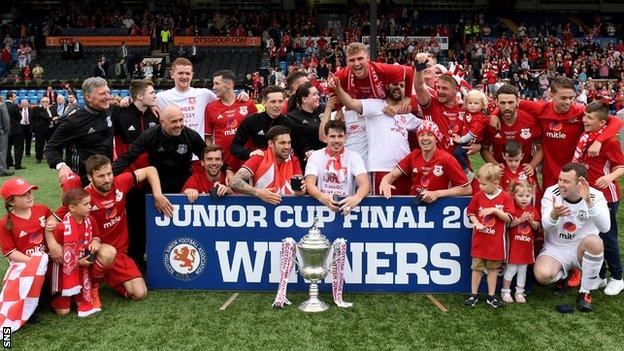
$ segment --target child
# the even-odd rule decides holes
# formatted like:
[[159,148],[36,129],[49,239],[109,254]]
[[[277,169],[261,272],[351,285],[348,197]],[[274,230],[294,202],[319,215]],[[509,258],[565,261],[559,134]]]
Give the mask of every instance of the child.
[[59,276],[59,285],[60,295],[53,299],[52,305],[58,315],[69,315],[72,300],[76,301],[79,317],[85,317],[102,310],[92,305],[91,278],[89,267],[95,260],[95,256],[100,246],[100,241],[95,220],[89,215],[91,207],[89,194],[83,188],[74,188],[66,192],[63,196],[63,204],[70,210],[63,218],[62,222],[58,223],[54,231],[54,236],[57,242],[63,246],[63,261]]
[[[46,219],[51,215],[51,211],[44,205],[35,203],[32,191],[39,188],[35,185],[31,185],[25,180],[21,178],[13,178],[6,181],[1,187],[0,192],[4,200],[7,213],[0,221],[0,243],[3,255],[9,259],[10,263],[0,298],[2,326],[10,326],[14,332],[26,322],[36,310],[45,277],[48,259],[45,253],[46,247],[44,236]],[[38,272],[35,275],[27,272]],[[12,307],[4,308],[12,303]],[[19,290],[19,295],[14,289]],[[43,298],[47,296],[44,292]],[[41,304],[45,305],[43,299]]]
[[537,206],[541,200],[541,192],[537,178],[537,174],[534,172],[529,176],[525,171],[525,165],[520,165],[525,153],[522,152],[522,145],[515,140],[511,139],[506,142],[503,151],[503,158],[505,162],[503,166],[503,172],[501,182],[501,187],[507,192],[511,183],[524,180],[536,188],[535,198],[533,200],[532,205]]
[[[464,117],[465,127],[463,131],[464,135],[459,135],[452,131],[453,140],[456,145],[455,150],[455,156],[462,167],[466,175],[472,175],[470,171],[469,166],[467,151],[464,147],[468,144],[482,138],[485,125],[485,117],[483,113],[487,106],[488,100],[486,96],[482,91],[476,90],[472,90],[466,95],[465,102],[465,109],[466,109]],[[470,181],[473,177],[469,177]]]
[[[605,295],[613,296],[619,294],[624,288],[620,250],[618,240],[618,230],[617,217],[620,198],[620,186],[618,181],[624,174],[624,156],[619,142],[614,138],[608,139],[602,146],[598,155],[593,157],[588,157],[589,147],[606,128],[609,118],[608,107],[600,101],[594,101],[587,106],[583,119],[584,127],[584,132],[579,139],[572,162],[578,162],[585,165],[588,170],[588,181],[590,186],[602,191],[607,201],[610,212],[611,222],[610,230],[604,233],[599,233],[599,237],[603,240],[605,261],[599,275],[601,279],[600,287],[607,286],[604,290]],[[612,278],[607,283],[606,272],[607,265]]]
[[528,264],[532,264],[535,262],[533,241],[537,234],[540,227],[541,220],[539,211],[531,205],[533,198],[535,187],[524,180],[511,183],[510,192],[514,199],[516,205],[514,214],[515,218],[509,225],[510,229],[509,237],[510,241],[508,259],[504,275],[503,286],[501,292],[501,296],[504,302],[509,303],[514,301],[512,297],[510,288],[513,277],[517,274],[515,298],[517,303],[526,303],[526,298],[524,292]]
[[472,271],[471,294],[464,304],[471,307],[478,302],[478,290],[483,269],[487,269],[487,286],[488,292],[487,303],[494,308],[503,307],[504,303],[495,296],[498,268],[505,258],[505,235],[506,225],[512,221],[514,208],[513,200],[510,194],[504,191],[499,187],[501,176],[501,168],[494,164],[488,162],[478,170],[477,174],[480,190],[473,197],[467,208],[467,214],[474,226],[473,231],[471,250],[472,263],[471,267]]

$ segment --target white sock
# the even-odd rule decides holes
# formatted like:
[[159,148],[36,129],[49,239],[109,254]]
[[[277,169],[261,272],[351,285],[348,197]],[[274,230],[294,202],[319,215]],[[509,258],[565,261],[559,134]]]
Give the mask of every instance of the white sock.
[[504,277],[505,280],[510,281],[512,280],[518,270],[518,265],[516,264],[507,264],[505,268]]
[[526,283],[526,276],[528,264],[522,264],[518,266],[518,270],[516,279],[516,283],[517,287],[521,287],[523,292],[524,291],[524,287]]
[[588,293],[599,285],[599,280],[598,276],[604,260],[603,252],[597,255],[592,254],[588,252],[583,253],[582,267],[581,286],[578,292],[584,293]]

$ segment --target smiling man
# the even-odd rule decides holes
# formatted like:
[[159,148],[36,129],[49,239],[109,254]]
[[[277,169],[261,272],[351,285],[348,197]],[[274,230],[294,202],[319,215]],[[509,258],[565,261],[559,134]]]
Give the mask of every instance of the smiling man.
[[195,202],[200,194],[214,194],[218,196],[223,196],[232,192],[225,184],[225,174],[222,170],[224,163],[224,153],[222,148],[218,145],[207,145],[201,158],[202,170],[193,170],[193,174],[189,178],[184,185],[182,191],[190,202]]
[[472,190],[470,183],[458,161],[449,153],[437,147],[438,141],[443,137],[436,124],[430,121],[424,121],[417,130],[417,138],[420,149],[416,149],[399,162],[389,174],[385,175],[381,181],[380,188],[381,192],[386,198],[390,198],[395,188],[392,184],[398,179],[404,176],[411,177],[412,184],[409,194],[418,196],[424,203],[431,203],[442,197],[457,196],[469,196]]
[[59,178],[62,182],[73,172],[61,158],[65,148],[74,145],[79,161],[79,174],[83,185],[88,184],[85,162],[92,155],[103,155],[111,159],[113,158],[113,121],[111,116],[108,112],[111,97],[109,88],[105,79],[96,77],[92,77],[84,81],[82,88],[86,103],[84,107],[79,109],[69,118],[63,119],[62,123],[53,133],[45,148],[45,155],[50,168],[55,168],[58,172]]
[[127,152],[119,157],[113,164],[114,175],[120,174],[144,152],[148,153],[149,164],[156,168],[161,178],[163,193],[180,193],[183,185],[191,174],[192,155],[200,156],[206,146],[204,140],[198,133],[184,125],[184,116],[180,108],[173,106],[166,106],[161,113],[161,125],[149,129],[139,136],[130,146]]
[[607,206],[607,202],[602,192],[589,186],[587,171],[583,165],[578,163],[570,163],[563,166],[559,174],[558,183],[546,189],[542,199],[541,216],[545,235],[545,244],[534,265],[534,274],[537,281],[542,284],[551,284],[566,278],[572,268],[582,269],[581,281],[577,303],[580,311],[588,312],[593,310],[590,292],[598,287],[600,282],[599,273],[603,263],[604,255],[603,241],[599,238],[599,233],[608,231],[610,226],[609,210]]
[[346,48],[347,67],[340,70],[335,74],[340,81],[343,88],[352,97],[358,99],[373,98],[384,99],[386,96],[386,86],[390,83],[400,81],[405,81],[406,86],[411,87],[405,91],[405,96],[411,96],[413,80],[413,68],[401,65],[397,65],[374,62],[370,62],[370,57],[364,44],[356,42],[349,44]]
[[[364,162],[356,152],[345,149],[346,135],[346,124],[339,120],[332,120],[325,124],[324,131],[326,135],[327,147],[313,152],[308,161],[305,172],[306,187],[309,194],[334,212],[341,211],[346,214],[356,207],[368,194],[370,190],[370,184]],[[333,195],[346,197],[340,201],[334,201]]]

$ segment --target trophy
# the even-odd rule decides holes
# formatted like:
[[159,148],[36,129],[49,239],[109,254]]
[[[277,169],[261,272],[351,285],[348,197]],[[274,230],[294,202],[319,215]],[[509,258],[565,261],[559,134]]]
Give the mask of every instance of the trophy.
[[313,226],[309,231],[297,244],[296,259],[300,274],[304,278],[311,281],[309,289],[309,299],[303,302],[299,306],[300,310],[306,312],[321,312],[326,310],[330,307],[319,298],[318,282],[323,280],[329,272],[329,268],[326,268],[326,263],[331,245],[329,241],[320,231],[316,226],[318,219],[317,217]]
[[[309,289],[309,299],[300,304],[299,309],[305,312],[321,312],[326,310],[330,307],[319,299],[318,282],[322,281],[332,268],[332,292],[334,301],[339,308],[349,308],[354,304],[343,301],[344,268],[346,260],[347,243],[345,239],[341,238],[336,239],[332,245],[317,227],[318,218],[316,218],[313,226],[309,231],[298,243],[290,237],[283,239],[280,256],[280,277],[278,290],[273,306],[279,308],[292,304],[286,297],[287,286],[289,277],[296,263],[303,278],[311,281]],[[333,251],[333,259],[327,262],[329,254]]]

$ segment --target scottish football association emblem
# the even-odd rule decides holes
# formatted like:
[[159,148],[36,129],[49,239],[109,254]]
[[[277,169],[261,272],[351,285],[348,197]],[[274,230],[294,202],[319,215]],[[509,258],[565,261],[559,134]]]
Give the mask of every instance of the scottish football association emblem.
[[169,243],[164,252],[163,261],[167,272],[175,278],[179,280],[188,281],[196,278],[202,274],[205,268],[206,262],[206,253],[202,246],[196,241],[190,238],[180,238]]

